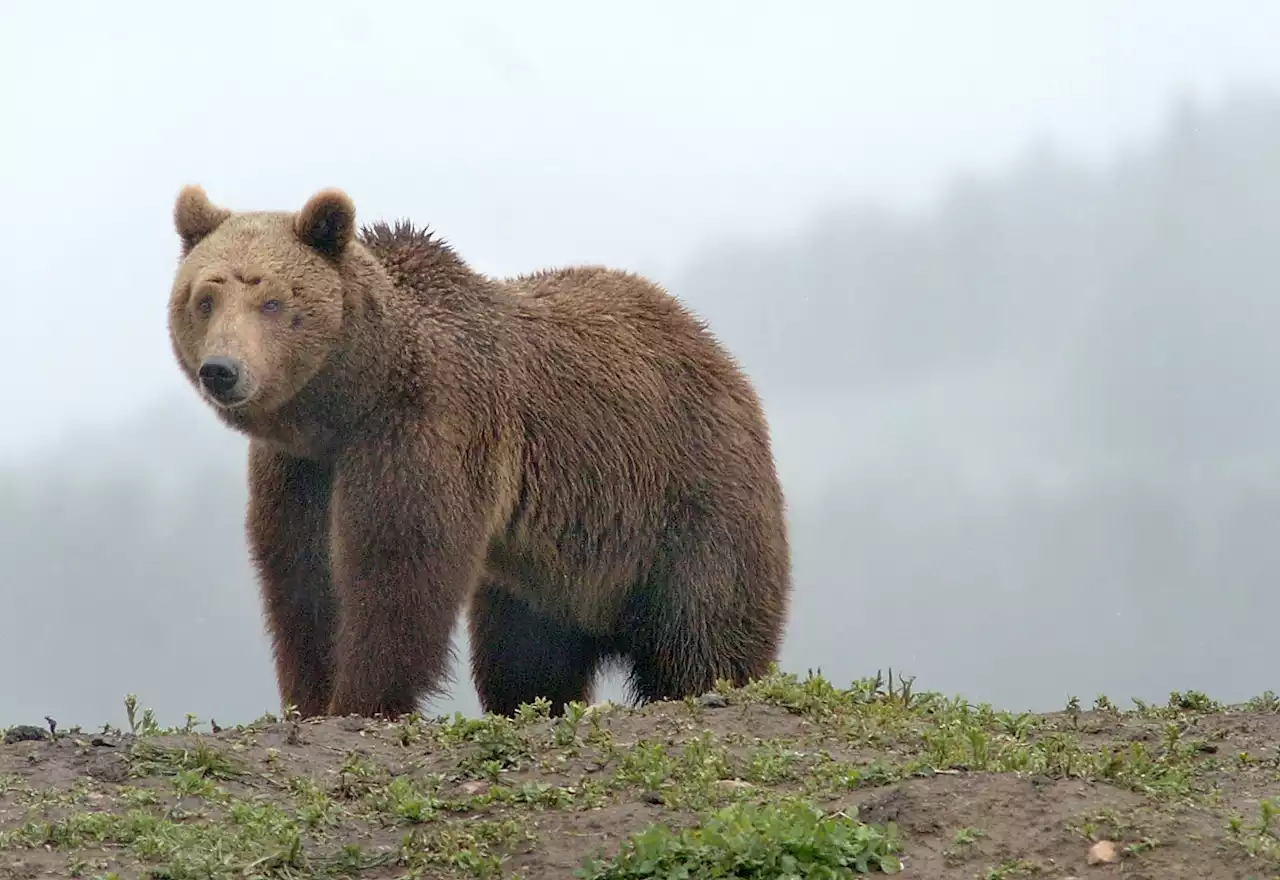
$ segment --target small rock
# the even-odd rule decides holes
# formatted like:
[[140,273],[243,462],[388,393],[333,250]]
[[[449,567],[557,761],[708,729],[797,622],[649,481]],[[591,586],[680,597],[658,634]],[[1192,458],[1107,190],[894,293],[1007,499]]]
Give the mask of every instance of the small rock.
[[659,792],[653,791],[646,791],[641,796],[641,800],[648,804],[663,805],[665,802],[663,797]]
[[472,780],[464,783],[459,787],[469,796],[475,796],[480,794],[487,790],[489,786],[485,781]]
[[699,703],[703,708],[714,709],[724,708],[728,706],[728,701],[723,695],[713,692],[709,692],[699,697]]
[[1113,863],[1119,860],[1119,852],[1114,842],[1107,840],[1102,840],[1094,844],[1090,849],[1087,855],[1087,862],[1091,865],[1096,865],[1104,863]]
[[4,744],[10,744],[29,741],[42,741],[50,739],[50,735],[46,729],[30,725],[17,725],[8,729],[4,735]]

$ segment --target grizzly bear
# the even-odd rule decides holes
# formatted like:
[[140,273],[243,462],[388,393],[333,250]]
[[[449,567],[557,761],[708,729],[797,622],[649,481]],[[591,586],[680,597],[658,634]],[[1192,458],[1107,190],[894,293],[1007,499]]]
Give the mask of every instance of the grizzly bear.
[[234,212],[212,204],[201,187],[187,185],[177,197],[173,216],[182,252],[169,299],[170,340],[181,369],[222,423],[248,437],[246,538],[259,580],[282,700],[303,715],[402,715],[445,689],[457,617],[468,610],[473,679],[484,710],[505,715],[542,696],[559,716],[569,701],[587,701],[602,662],[629,664],[630,697],[636,704],[702,693],[724,678],[738,686],[765,673],[777,656],[790,601],[791,575],[783,497],[765,417],[753,386],[707,328],[664,290],[635,274],[599,267],[570,267],[497,280],[475,271],[436,235],[405,222],[356,227],[355,206],[342,190],[320,190],[297,212]]

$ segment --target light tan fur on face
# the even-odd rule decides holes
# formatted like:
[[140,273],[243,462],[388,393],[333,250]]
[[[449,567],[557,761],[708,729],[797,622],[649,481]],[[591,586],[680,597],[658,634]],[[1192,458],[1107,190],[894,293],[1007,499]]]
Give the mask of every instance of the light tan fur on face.
[[[237,214],[212,205],[201,188],[189,185],[180,192],[174,210],[175,225],[183,245],[183,258],[172,288],[169,311],[172,344],[186,375],[210,403],[220,409],[245,409],[245,416],[273,411],[293,397],[317,373],[341,338],[343,309],[342,280],[332,259],[350,244],[354,226],[354,207],[344,194],[334,189],[317,194],[297,214],[261,212]],[[243,396],[229,406],[213,399],[203,389],[197,375],[201,364],[210,357],[232,358],[244,368],[237,393]]]

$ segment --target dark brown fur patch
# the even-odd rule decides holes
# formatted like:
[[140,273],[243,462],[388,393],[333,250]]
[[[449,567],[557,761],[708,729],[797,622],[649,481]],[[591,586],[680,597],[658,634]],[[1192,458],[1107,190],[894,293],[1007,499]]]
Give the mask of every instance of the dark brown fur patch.
[[[261,581],[282,697],[304,713],[407,713],[448,682],[450,637],[459,613],[467,607],[473,677],[485,709],[504,712],[544,695],[558,713],[569,700],[589,700],[595,671],[608,659],[629,661],[633,694],[641,701],[697,694],[724,678],[739,684],[764,673],[777,656],[791,593],[789,547],[767,425],[752,385],[703,324],[660,288],[633,274],[595,267],[549,270],[497,281],[476,273],[445,243],[405,222],[354,229],[354,208],[344,194],[326,190],[296,214],[231,214],[179,268],[170,302],[171,334],[177,359],[193,385],[201,358],[234,350],[257,381],[255,396],[237,408],[216,410],[223,422],[250,437],[248,539]],[[209,313],[193,311],[191,291],[212,276],[235,279],[251,272],[259,284],[222,283]],[[261,314],[262,290],[289,290],[284,313]]]
[[298,215],[295,227],[301,240],[318,251],[329,256],[336,256],[342,253],[350,242],[355,232],[355,207],[349,197],[340,190],[326,189],[311,197]]

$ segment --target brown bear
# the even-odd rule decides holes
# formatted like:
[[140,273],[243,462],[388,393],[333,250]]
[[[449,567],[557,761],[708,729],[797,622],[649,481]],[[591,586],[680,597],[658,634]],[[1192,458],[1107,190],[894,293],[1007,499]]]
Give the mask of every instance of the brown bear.
[[569,701],[590,701],[593,677],[603,662],[628,661],[632,699],[640,703],[701,693],[723,678],[739,685],[766,672],[777,655],[789,607],[792,578],[783,499],[762,407],[748,379],[702,323],[663,290],[637,275],[600,267],[573,267],[496,280],[471,269],[446,242],[405,222],[356,227],[354,203],[341,190],[320,190],[297,212],[234,212],[211,204],[202,188],[188,185],[177,196],[173,215],[182,250],[169,304],[170,339],[181,369],[223,423],[249,437],[246,531],[269,625],[281,698],[304,715],[408,713],[447,684],[456,617],[468,606],[473,677],[484,710],[505,715],[543,696],[560,715]]

